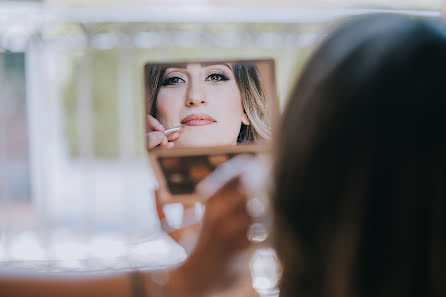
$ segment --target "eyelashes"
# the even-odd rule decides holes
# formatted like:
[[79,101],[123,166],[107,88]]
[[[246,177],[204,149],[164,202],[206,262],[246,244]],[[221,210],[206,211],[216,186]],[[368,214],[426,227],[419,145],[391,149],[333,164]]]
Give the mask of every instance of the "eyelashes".
[[212,73],[205,79],[208,81],[218,82],[219,81],[226,81],[230,79],[225,75],[220,73]]
[[[185,80],[181,78],[176,76],[174,76],[166,78],[161,82],[161,86],[171,86],[180,84],[185,82]],[[224,81],[228,81],[229,79],[227,76],[221,73],[212,73],[206,77],[205,81],[217,82]]]
[[175,85],[179,85],[177,84],[184,82],[184,80],[178,77],[174,76],[175,77],[170,77],[166,78],[161,82],[161,86]]

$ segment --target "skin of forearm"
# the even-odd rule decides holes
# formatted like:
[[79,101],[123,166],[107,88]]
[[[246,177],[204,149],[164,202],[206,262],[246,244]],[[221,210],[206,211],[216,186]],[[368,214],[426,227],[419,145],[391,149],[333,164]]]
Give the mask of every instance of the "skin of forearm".
[[93,277],[90,279],[63,278],[13,277],[0,277],[0,296],[5,297],[49,297],[53,296],[58,297],[95,297],[99,296],[116,297],[131,297],[130,281],[128,275],[116,275],[118,276],[98,277]]
[[[67,278],[57,277],[53,278],[45,277],[10,277],[0,276],[0,297],[53,297],[96,297],[100,296],[115,297],[132,297],[132,292],[130,276],[127,274],[113,276],[85,278]],[[172,270],[169,274],[169,280],[165,287],[165,297],[174,297],[178,296],[185,297],[201,297],[200,287],[194,286],[194,283],[188,278],[194,273],[189,270],[187,265]],[[146,273],[146,277],[151,278],[150,273]],[[151,288],[147,288],[149,297]]]

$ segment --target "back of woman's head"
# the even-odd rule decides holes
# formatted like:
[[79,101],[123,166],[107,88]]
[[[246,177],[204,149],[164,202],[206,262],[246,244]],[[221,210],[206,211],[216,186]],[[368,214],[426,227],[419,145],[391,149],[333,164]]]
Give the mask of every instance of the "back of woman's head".
[[446,57],[446,28],[441,24],[395,15],[375,15],[358,18],[345,23],[328,37],[307,64],[288,102],[278,141],[274,196],[276,214],[277,248],[284,265],[282,296],[438,296],[446,294]]

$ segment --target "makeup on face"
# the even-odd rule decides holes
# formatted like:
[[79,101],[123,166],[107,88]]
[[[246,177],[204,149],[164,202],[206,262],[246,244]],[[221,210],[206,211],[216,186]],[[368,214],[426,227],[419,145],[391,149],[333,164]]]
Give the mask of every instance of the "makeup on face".
[[180,124],[187,128],[175,142],[175,147],[200,146],[231,145],[236,144],[241,125],[243,110],[240,91],[230,64],[222,63],[212,64],[190,63],[183,67],[177,66],[167,68],[162,78],[156,101],[157,118],[164,127],[174,127]]
[[[239,61],[232,61],[197,61],[153,63],[145,65],[145,75],[146,89],[145,96],[147,113],[155,117],[166,130],[165,135],[171,135],[167,138],[175,144],[175,149],[189,147],[209,147],[245,144],[249,142],[260,141],[269,136],[270,118],[269,113],[276,113],[276,103],[270,104],[270,97],[275,100],[274,64],[272,60],[251,60]],[[171,130],[181,125],[185,126],[179,130],[180,137],[176,137],[178,131]],[[262,121],[267,125],[257,125]],[[244,141],[246,137],[250,137],[248,141]]]
[[172,87],[179,86],[193,79],[203,80],[203,81],[215,83],[227,81],[234,78],[233,71],[232,67],[228,64],[224,63],[220,64],[197,64],[191,63],[191,64],[182,66],[180,65],[172,65],[172,67],[167,68],[161,82],[161,87]]
[[182,124],[188,126],[200,126],[209,125],[213,124],[217,122],[214,118],[207,114],[203,113],[198,113],[200,114],[191,114],[187,116],[182,120],[181,121]]

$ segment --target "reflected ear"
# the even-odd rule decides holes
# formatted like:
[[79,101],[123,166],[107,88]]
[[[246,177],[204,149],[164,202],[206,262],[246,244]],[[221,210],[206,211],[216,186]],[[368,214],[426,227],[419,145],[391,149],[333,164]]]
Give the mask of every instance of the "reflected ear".
[[242,119],[242,123],[245,125],[251,125],[251,123],[246,113],[244,112],[243,111]]

